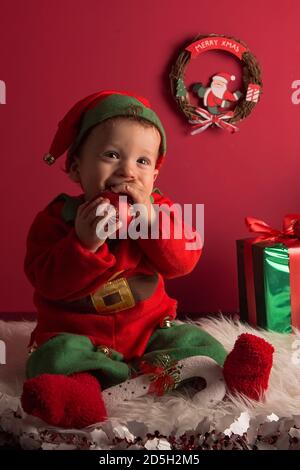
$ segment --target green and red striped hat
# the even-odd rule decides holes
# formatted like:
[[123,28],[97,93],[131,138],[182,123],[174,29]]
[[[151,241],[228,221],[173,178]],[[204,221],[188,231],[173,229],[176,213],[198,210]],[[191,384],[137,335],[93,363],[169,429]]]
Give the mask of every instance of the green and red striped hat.
[[[142,96],[138,96],[124,91],[105,90],[90,95],[79,101],[72,107],[58,124],[58,128],[51,145],[49,152],[43,156],[43,160],[49,165],[54,164],[56,160],[68,150],[68,156],[70,157],[75,152],[87,131],[94,126],[107,119],[116,116],[125,116],[136,115],[149,121],[156,126],[160,133],[161,137],[161,142],[159,156],[156,163],[156,168],[160,168],[166,153],[166,135],[162,124],[158,116],[151,108],[150,102]],[[71,161],[68,157],[66,162]]]

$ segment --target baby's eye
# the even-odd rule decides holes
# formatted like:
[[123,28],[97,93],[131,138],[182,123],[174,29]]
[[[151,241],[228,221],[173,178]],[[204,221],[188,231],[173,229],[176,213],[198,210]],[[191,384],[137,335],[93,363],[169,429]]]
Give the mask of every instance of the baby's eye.
[[150,161],[146,158],[142,157],[141,156],[138,160],[139,163],[143,163],[145,165],[150,165]]
[[106,153],[105,152],[105,156],[106,156],[110,158],[114,158],[115,155],[118,159],[118,155],[117,152],[111,151]]

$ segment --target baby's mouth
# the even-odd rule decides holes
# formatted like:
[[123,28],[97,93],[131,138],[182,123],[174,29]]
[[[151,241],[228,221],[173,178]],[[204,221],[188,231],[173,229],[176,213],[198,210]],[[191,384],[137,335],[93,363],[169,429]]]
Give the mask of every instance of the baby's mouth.
[[[125,191],[120,191],[122,192],[117,193],[121,195],[127,196],[128,200],[130,204],[133,204],[133,201],[130,195]],[[113,184],[109,183],[110,184],[105,184],[105,187],[104,191],[107,191],[116,192],[111,189],[115,186]]]
[[[105,187],[105,191],[109,191],[116,192],[114,191],[113,190],[113,189],[115,185],[111,184],[106,184]],[[123,191],[122,194],[125,194]]]

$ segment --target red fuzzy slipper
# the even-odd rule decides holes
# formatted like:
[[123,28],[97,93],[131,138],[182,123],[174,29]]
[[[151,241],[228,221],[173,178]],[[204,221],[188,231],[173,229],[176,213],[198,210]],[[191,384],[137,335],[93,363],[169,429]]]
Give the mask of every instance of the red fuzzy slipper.
[[233,350],[229,353],[225,361],[223,370],[225,381],[230,392],[236,392],[241,393],[254,400],[260,400],[268,386],[269,377],[272,366],[274,347],[263,339],[252,334],[246,333],[240,335],[235,343]]
[[52,425],[67,428],[82,428],[95,423],[105,420],[107,415],[102,396],[100,384],[91,374],[85,372],[73,374],[69,376],[54,374],[43,374],[37,377],[27,380],[24,384],[21,400],[22,407],[26,413],[33,415]]

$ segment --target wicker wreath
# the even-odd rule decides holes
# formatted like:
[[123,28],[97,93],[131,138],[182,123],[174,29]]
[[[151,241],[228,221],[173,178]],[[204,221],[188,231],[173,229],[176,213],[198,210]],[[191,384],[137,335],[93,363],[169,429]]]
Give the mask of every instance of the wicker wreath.
[[[170,80],[172,95],[180,109],[190,122],[197,122],[199,115],[196,111],[198,108],[192,105],[189,100],[189,96],[184,81],[186,69],[193,55],[192,51],[194,47],[200,44],[207,44],[219,41],[219,46],[215,47],[208,47],[207,50],[215,49],[222,50],[232,53],[240,59],[243,65],[243,74],[242,78],[243,84],[243,96],[238,102],[231,117],[227,121],[234,128],[233,124],[243,119],[249,115],[259,100],[262,90],[261,69],[254,55],[249,50],[245,43],[233,37],[229,37],[224,35],[211,34],[209,35],[199,35],[181,52],[172,68],[169,76]],[[259,91],[256,96],[256,101],[249,101],[247,94],[248,88],[250,84],[256,86]],[[238,45],[236,49],[240,49],[238,54],[236,50],[231,50],[227,47],[222,47],[222,43],[233,44]],[[183,96],[177,96],[177,91],[180,84],[186,92]],[[220,37],[220,40],[215,39]]]

